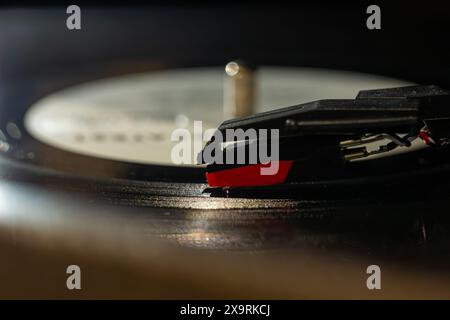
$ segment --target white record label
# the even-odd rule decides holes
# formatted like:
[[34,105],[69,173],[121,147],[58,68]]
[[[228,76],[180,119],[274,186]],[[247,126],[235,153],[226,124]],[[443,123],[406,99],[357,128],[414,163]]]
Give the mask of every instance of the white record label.
[[[172,164],[171,151],[176,142],[170,140],[172,132],[177,128],[193,129],[193,121],[203,120],[203,129],[215,128],[224,120],[223,109],[223,89],[224,73],[223,68],[199,68],[162,71],[123,76],[91,82],[69,88],[52,94],[35,103],[26,114],[25,123],[26,128],[33,137],[46,144],[71,152],[108,159],[149,164]],[[256,73],[256,111],[260,112],[321,99],[354,99],[359,90],[383,88],[411,85],[409,82],[372,75],[331,70],[302,68],[262,67]]]

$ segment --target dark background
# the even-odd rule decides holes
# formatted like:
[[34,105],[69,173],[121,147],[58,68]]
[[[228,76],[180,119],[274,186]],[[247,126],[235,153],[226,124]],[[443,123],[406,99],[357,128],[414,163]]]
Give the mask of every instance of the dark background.
[[320,1],[298,2],[186,2],[149,3],[128,2],[101,2],[89,3],[78,2],[82,10],[82,31],[70,31],[65,28],[65,5],[48,2],[44,6],[32,7],[30,11],[14,10],[29,8],[29,4],[18,2],[4,6],[0,16],[0,62],[2,79],[23,74],[31,74],[58,72],[87,68],[90,72],[114,64],[117,69],[131,60],[141,68],[145,64],[154,67],[211,65],[223,64],[231,59],[240,58],[256,65],[290,65],[337,68],[394,76],[420,83],[434,83],[450,88],[449,44],[450,6],[443,1],[373,2],[381,7],[382,29],[373,31],[366,28],[366,8],[372,2],[328,2]]

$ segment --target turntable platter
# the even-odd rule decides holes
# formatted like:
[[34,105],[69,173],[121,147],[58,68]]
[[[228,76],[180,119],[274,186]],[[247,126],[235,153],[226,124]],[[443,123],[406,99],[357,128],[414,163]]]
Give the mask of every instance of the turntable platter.
[[[354,99],[360,90],[396,87],[417,83],[449,89],[445,27],[449,23],[442,6],[428,5],[434,10],[425,15],[427,4],[394,11],[383,5],[383,30],[368,30],[364,21],[366,7],[341,3],[328,11],[324,4],[277,7],[276,3],[260,6],[222,4],[218,6],[163,6],[102,8],[82,5],[82,30],[66,30],[66,7],[14,8],[0,12],[0,237],[2,265],[0,269],[1,297],[19,296],[63,298],[110,297],[244,298],[449,297],[450,237],[449,195],[450,153],[439,153],[432,147],[390,157],[355,161],[353,175],[296,180],[273,186],[254,186],[232,189],[210,188],[205,179],[205,166],[175,165],[171,160],[172,134],[177,127],[193,131],[193,121],[202,121],[204,129],[215,128],[227,118],[235,67],[223,68],[232,58],[248,62],[255,95],[233,96],[253,103],[244,113],[261,112],[322,99]],[[83,289],[79,295],[66,289],[66,267],[75,263],[83,269]],[[366,290],[367,266],[376,264],[383,269],[383,291]],[[389,172],[384,164],[401,158]],[[327,156],[317,167],[329,165]]]

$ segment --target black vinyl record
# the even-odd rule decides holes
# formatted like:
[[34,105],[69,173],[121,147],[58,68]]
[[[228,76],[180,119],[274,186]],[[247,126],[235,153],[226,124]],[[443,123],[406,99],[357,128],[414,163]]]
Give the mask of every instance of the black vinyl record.
[[[448,205],[449,164],[443,155],[427,151],[423,156],[405,156],[404,165],[386,172],[386,159],[361,167],[355,177],[328,181],[314,180],[271,187],[243,188],[227,191],[207,187],[204,167],[167,165],[103,158],[58,148],[36,138],[26,126],[25,119],[30,107],[47,96],[65,89],[99,80],[141,73],[216,67],[221,69],[229,60],[242,59],[255,66],[265,66],[333,69],[396,78],[406,82],[438,85],[449,89],[448,43],[435,33],[435,26],[445,24],[448,18],[444,10],[433,11],[433,21],[410,22],[407,30],[395,17],[406,12],[394,7],[383,16],[384,28],[377,33],[354,27],[364,23],[360,13],[364,6],[340,4],[324,12],[320,6],[288,7],[253,6],[171,7],[160,6],[139,8],[116,7],[112,8],[88,7],[83,10],[83,28],[75,32],[63,28],[66,16],[56,6],[40,10],[9,8],[0,13],[0,33],[3,43],[0,49],[2,68],[0,75],[0,127],[6,140],[1,157],[1,180],[30,184],[46,190],[55,190],[87,195],[95,201],[105,201],[118,207],[127,215],[144,208],[146,216],[153,220],[151,232],[167,238],[183,239],[195,229],[203,230],[207,235],[187,244],[214,248],[247,250],[307,246],[355,250],[368,255],[374,251],[417,258],[417,252],[425,242],[431,248],[423,255],[447,261],[448,215],[444,212]],[[192,225],[193,217],[204,216],[204,225]],[[414,46],[426,40],[428,47]],[[419,9],[411,9],[410,15],[418,14]],[[167,209],[171,214],[170,218],[164,219]]]

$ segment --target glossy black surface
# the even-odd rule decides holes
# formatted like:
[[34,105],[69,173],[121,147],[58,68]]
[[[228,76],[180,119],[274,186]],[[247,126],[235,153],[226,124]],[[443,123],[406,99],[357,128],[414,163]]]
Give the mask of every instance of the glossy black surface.
[[[358,7],[350,9],[344,5],[327,10],[319,6],[308,6],[297,12],[288,7],[269,10],[265,7],[236,10],[232,7],[195,10],[191,8],[111,9],[87,9],[85,14],[86,28],[78,34],[68,34],[66,30],[54,27],[62,22],[57,9],[38,11],[8,10],[0,13],[0,61],[2,68],[0,75],[0,129],[4,129],[7,122],[14,122],[22,132],[22,139],[8,139],[11,149],[1,154],[0,183],[6,186],[14,182],[16,187],[7,194],[23,201],[30,194],[20,190],[26,187],[37,188],[50,209],[52,201],[61,201],[60,211],[67,199],[90,199],[83,203],[83,211],[96,214],[98,205],[114,206],[113,214],[139,221],[147,232],[184,245],[216,250],[234,250],[250,252],[308,247],[327,252],[337,250],[345,253],[345,257],[356,254],[368,257],[378,255],[447,267],[449,256],[449,167],[441,154],[428,155],[434,166],[424,167],[420,157],[404,163],[409,171],[383,174],[381,164],[368,169],[376,177],[369,182],[364,178],[337,184],[327,182],[283,185],[271,188],[243,189],[226,191],[206,188],[202,169],[179,169],[140,165],[97,159],[61,151],[38,142],[28,135],[22,124],[23,114],[33,102],[51,92],[81,82],[120,74],[174,67],[220,65],[235,57],[244,58],[256,64],[290,65],[328,67],[385,74],[417,82],[433,83],[449,88],[448,42],[434,32],[447,22],[447,10],[428,7],[409,11],[397,10],[383,15],[390,32],[369,33],[363,28],[356,27],[363,23]],[[407,28],[398,23],[394,12],[414,18]],[[2,210],[13,210],[15,201],[10,198],[3,200]],[[431,12],[422,16],[426,8]]]

